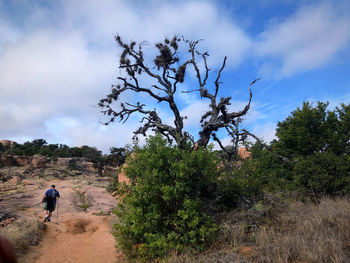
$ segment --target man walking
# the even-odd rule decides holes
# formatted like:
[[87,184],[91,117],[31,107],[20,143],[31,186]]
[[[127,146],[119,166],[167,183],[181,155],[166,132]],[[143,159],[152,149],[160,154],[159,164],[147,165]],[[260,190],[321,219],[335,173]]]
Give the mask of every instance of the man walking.
[[51,185],[51,188],[46,191],[45,193],[42,201],[45,203],[43,210],[45,210],[45,215],[44,222],[48,221],[49,223],[51,220],[52,213],[55,209],[56,203],[56,199],[59,198],[60,198],[60,196],[59,192],[55,189],[55,185]]

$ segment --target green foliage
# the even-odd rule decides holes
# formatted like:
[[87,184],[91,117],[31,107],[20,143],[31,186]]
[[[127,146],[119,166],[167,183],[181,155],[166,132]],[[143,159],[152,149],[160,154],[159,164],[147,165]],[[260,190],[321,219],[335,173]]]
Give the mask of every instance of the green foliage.
[[81,147],[70,147],[66,145],[62,144],[49,144],[43,139],[36,139],[31,142],[28,141],[23,144],[17,144],[7,149],[2,149],[8,154],[20,156],[29,156],[38,155],[56,158],[71,157],[85,157],[88,161],[96,163],[100,161],[103,157],[102,152],[94,147],[90,147],[85,145]]
[[145,147],[137,150],[129,159],[125,173],[131,184],[121,187],[119,208],[116,212],[121,221],[115,225],[115,235],[119,245],[129,257],[140,260],[146,260],[166,255],[170,250],[182,251],[188,246],[202,251],[206,244],[214,239],[218,228],[203,211],[203,198],[210,195],[210,186],[214,183],[217,170],[217,164],[212,151],[201,149],[191,152],[189,146],[187,150],[169,146],[159,135],[148,140]]
[[307,194],[317,195],[316,196],[328,194],[329,195],[344,193],[350,193],[350,158],[345,156],[338,156],[330,152],[326,152],[322,153],[317,153],[312,155],[306,156],[295,164],[293,168],[294,176],[294,182],[296,186]]
[[282,191],[288,189],[295,189],[309,196],[312,196],[317,198],[325,194],[330,195],[350,193],[350,159],[349,155],[350,149],[350,105],[341,104],[341,106],[332,111],[327,110],[328,103],[319,102],[314,106],[308,102],[304,102],[302,108],[298,108],[288,117],[283,121],[278,123],[276,133],[277,139],[272,142],[270,146],[263,148],[257,143],[251,149],[253,158],[246,163],[242,168],[240,172],[246,173],[249,178],[257,178],[256,184],[262,189],[266,191]]
[[87,161],[91,162],[95,162],[99,160],[102,156],[102,152],[97,149],[97,148],[84,145],[85,146],[78,147],[74,147],[70,149],[71,153],[73,157],[85,157]]
[[109,160],[110,164],[118,166],[120,166],[124,164],[126,158],[126,154],[127,152],[126,148],[121,148],[111,147],[110,150]]
[[275,144],[276,150],[282,155],[288,157],[293,157],[301,155],[304,156],[316,153],[324,150],[331,138],[332,133],[330,129],[332,128],[329,122],[333,122],[333,117],[328,122],[326,109],[328,104],[320,102],[315,108],[308,102],[304,102],[302,108],[297,108],[297,110],[293,111],[291,116],[287,117],[284,121],[277,124],[276,135],[279,139]]
[[303,107],[293,112],[285,121],[278,123],[276,134],[279,140],[272,145],[277,153],[282,155],[290,159],[292,163],[293,181],[300,190],[316,195],[333,194],[345,191],[349,182],[350,174],[349,158],[350,140],[350,105],[347,106],[343,104],[332,111],[327,111],[328,103],[318,102],[317,106],[313,107],[310,103],[304,102]]

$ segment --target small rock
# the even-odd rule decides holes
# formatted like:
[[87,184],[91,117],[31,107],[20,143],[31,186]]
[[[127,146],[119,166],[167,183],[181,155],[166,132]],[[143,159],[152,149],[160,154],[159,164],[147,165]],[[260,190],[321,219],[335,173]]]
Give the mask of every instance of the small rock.
[[15,220],[15,218],[9,218],[7,219],[2,222],[4,226],[6,226],[14,222]]
[[12,184],[18,185],[16,184],[19,184],[21,182],[21,178],[17,176],[14,176],[13,178],[8,181]]

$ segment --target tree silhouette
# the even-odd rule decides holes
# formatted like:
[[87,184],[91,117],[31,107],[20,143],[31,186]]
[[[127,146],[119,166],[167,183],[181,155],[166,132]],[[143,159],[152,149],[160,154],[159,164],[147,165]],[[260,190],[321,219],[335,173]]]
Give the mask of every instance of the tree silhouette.
[[[119,83],[112,86],[111,93],[99,101],[98,105],[104,115],[109,116],[106,126],[116,120],[125,123],[132,114],[142,114],[141,125],[134,133],[134,139],[140,134],[145,136],[148,129],[158,132],[165,136],[170,142],[175,141],[178,146],[183,148],[187,141],[191,141],[194,149],[202,146],[206,146],[213,135],[215,140],[219,140],[214,133],[221,129],[229,129],[236,126],[242,120],[242,116],[246,115],[250,107],[252,96],[251,86],[258,80],[254,80],[249,86],[249,100],[243,109],[237,112],[231,112],[227,109],[230,104],[231,97],[218,97],[222,82],[221,77],[226,64],[227,57],[224,58],[221,66],[211,82],[209,81],[210,69],[207,63],[208,53],[199,51],[197,47],[200,40],[194,41],[187,40],[183,37],[176,36],[170,40],[166,38],[155,45],[157,52],[152,58],[152,62],[148,64],[149,58],[144,55],[145,42],[138,43],[133,42],[126,44],[118,34],[115,38],[118,45],[122,48],[122,52],[119,63],[119,67],[123,73],[117,78]],[[184,120],[186,116],[181,115],[178,104],[175,100],[175,95],[179,90],[178,86],[184,83],[186,75],[190,68],[194,71],[197,85],[193,89],[186,91],[181,91],[186,93],[195,92],[200,95],[200,99],[207,99],[210,103],[207,112],[201,116],[199,138],[195,141],[192,135],[184,130]],[[145,94],[156,102],[167,104],[174,117],[174,125],[169,125],[162,120],[157,109],[148,109],[143,102],[132,103],[121,100],[120,95],[128,92]],[[120,101],[120,108],[116,109],[112,105],[116,101]],[[149,86],[143,86],[146,78]],[[231,136],[235,133],[228,132]]]

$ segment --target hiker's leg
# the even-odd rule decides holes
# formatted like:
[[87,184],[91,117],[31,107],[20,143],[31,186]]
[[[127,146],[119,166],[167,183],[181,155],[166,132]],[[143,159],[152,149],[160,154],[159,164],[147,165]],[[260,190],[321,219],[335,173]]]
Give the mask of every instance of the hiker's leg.
[[48,220],[49,217],[49,213],[48,212],[50,211],[46,210],[45,211],[44,222]]

